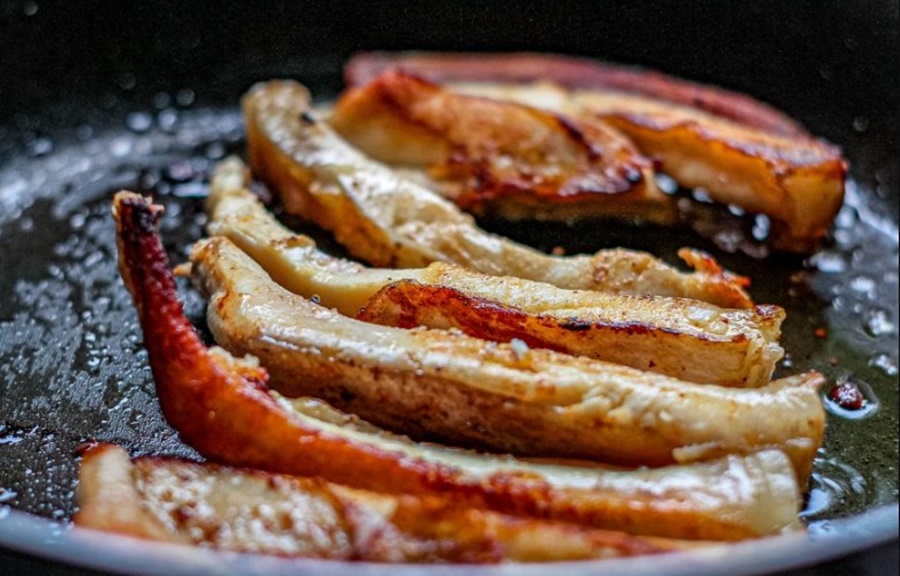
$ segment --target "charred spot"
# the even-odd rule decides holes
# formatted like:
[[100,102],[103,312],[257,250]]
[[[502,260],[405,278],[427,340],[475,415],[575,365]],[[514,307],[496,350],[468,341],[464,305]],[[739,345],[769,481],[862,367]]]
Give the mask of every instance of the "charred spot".
[[304,124],[309,125],[315,125],[316,121],[315,117],[308,111],[303,111],[300,115],[300,119]]
[[601,158],[602,154],[601,150],[587,139],[582,129],[572,120],[561,115],[553,115],[559,126],[566,132],[570,139],[582,147],[591,161],[595,161]]
[[346,389],[342,389],[339,393],[339,396],[342,403],[348,404],[352,402],[357,398],[356,394]]
[[127,206],[131,207],[131,220],[140,235],[150,235],[155,234],[159,217],[159,210],[154,210],[141,200],[128,201]]
[[593,327],[591,323],[577,318],[573,316],[572,318],[568,318],[562,322],[561,322],[559,326],[564,329],[572,331],[586,331]]
[[634,167],[630,166],[625,169],[625,178],[630,184],[635,185],[641,183],[643,179],[642,173]]

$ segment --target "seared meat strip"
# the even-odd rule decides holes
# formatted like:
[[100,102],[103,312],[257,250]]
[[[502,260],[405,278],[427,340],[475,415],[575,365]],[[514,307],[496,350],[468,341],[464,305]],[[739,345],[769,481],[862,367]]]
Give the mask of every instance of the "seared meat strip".
[[777,248],[805,253],[814,250],[832,222],[843,201],[846,163],[837,147],[814,137],[781,113],[746,96],[667,77],[656,72],[635,70],[584,60],[532,55],[495,55],[478,59],[465,55],[435,54],[385,55],[359,56],[348,64],[347,75],[351,85],[374,79],[373,73],[393,69],[413,73],[464,94],[518,102],[574,117],[601,119],[633,140],[641,152],[660,160],[660,168],[684,187],[705,189],[714,201],[736,205],[748,212],[766,214],[771,220],[770,242]]
[[689,543],[588,528],[578,525],[504,515],[492,511],[462,506],[450,495],[437,496],[388,495],[344,487],[315,478],[305,478],[164,458],[129,458],[123,449],[110,445],[91,446],[81,464],[77,494],[79,510],[74,519],[77,526],[148,539],[205,546],[224,550],[317,558],[379,562],[430,563],[434,562],[489,563],[508,561],[540,562],[605,558],[651,554],[686,547]]
[[601,120],[569,117],[516,103],[456,94],[414,76],[388,71],[363,87],[349,90],[338,100],[328,121],[342,137],[373,159],[391,164],[427,170],[431,187],[469,212],[501,214],[511,218],[534,218],[556,220],[602,216],[670,223],[677,217],[673,198],[657,190],[650,160],[642,156],[629,140]]
[[315,298],[324,306],[333,307],[346,316],[356,316],[365,305],[363,320],[408,328],[423,325],[434,328],[458,328],[471,335],[495,341],[508,341],[518,338],[530,346],[548,348],[618,363],[694,382],[753,388],[768,383],[775,365],[784,352],[778,344],[784,310],[774,306],[757,306],[746,309],[723,309],[697,300],[566,290],[550,285],[511,277],[490,276],[438,261],[423,269],[373,269],[320,252],[310,238],[296,234],[279,224],[247,188],[246,171],[240,161],[233,158],[223,161],[214,172],[207,204],[209,234],[227,237],[249,255],[280,285],[306,298]]
[[[744,456],[731,455],[711,462],[662,468],[619,471],[598,468],[526,463],[518,460],[417,443],[384,432],[316,403],[278,400],[266,387],[267,373],[251,359],[237,360],[223,351],[207,350],[183,313],[161,243],[155,230],[160,211],[135,194],[119,194],[115,201],[120,268],[125,284],[134,297],[163,413],[182,439],[207,457],[225,464],[306,476],[320,476],[329,481],[387,493],[453,494],[460,502],[644,534],[699,539],[737,539],[776,533],[795,525],[801,498],[792,465],[781,451],[771,450]],[[211,255],[216,246],[223,250],[215,281],[226,281],[228,274],[243,278],[228,267],[239,264],[256,265],[221,238],[201,249]],[[240,292],[215,294],[210,303],[210,311],[239,305]],[[293,305],[305,302],[297,296],[263,294],[260,313],[279,300]],[[324,367],[341,358],[321,349],[311,351]],[[554,390],[530,390],[536,398],[556,395]],[[209,286],[214,281],[210,271],[196,270]],[[626,403],[620,406],[618,418],[627,418]],[[260,341],[271,337],[257,331]]]

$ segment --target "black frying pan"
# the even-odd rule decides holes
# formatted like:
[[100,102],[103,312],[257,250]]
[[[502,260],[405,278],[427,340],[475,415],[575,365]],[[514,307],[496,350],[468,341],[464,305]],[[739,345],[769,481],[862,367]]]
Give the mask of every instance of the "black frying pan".
[[[830,3],[776,2],[517,3],[510,7],[482,3],[380,5],[281,3],[264,7],[166,2],[137,3],[0,1],[0,494],[0,563],[7,567],[50,568],[33,557],[110,570],[169,572],[205,568],[280,570],[284,566],[225,556],[194,555],[73,534],[59,528],[72,515],[77,444],[91,438],[119,442],[133,452],[195,456],[161,418],[131,302],[116,276],[109,194],[120,186],[151,193],[169,209],[162,230],[173,261],[182,261],[186,245],[201,234],[203,181],[215,159],[244,147],[236,99],[253,81],[289,76],[307,83],[321,99],[332,97],[341,87],[340,67],[347,56],[362,49],[523,50],[568,53],[657,68],[672,74],[741,91],[782,108],[816,133],[842,146],[851,163],[850,200],[823,252],[811,259],[777,256],[761,261],[720,248],[728,244],[715,228],[662,230],[622,227],[488,226],[538,246],[566,245],[571,252],[621,244],[650,250],[670,259],[680,244],[711,250],[727,266],[754,279],[752,293],[756,301],[778,303],[790,312],[783,340],[791,358],[783,373],[818,368],[833,382],[857,381],[879,401],[878,408],[859,420],[832,415],[804,514],[814,537],[756,543],[692,563],[616,565],[616,573],[765,572],[816,563],[854,552],[848,560],[822,567],[820,573],[877,567],[884,558],[896,567],[898,416],[897,159],[897,2]],[[202,329],[203,303],[185,287],[188,312]],[[304,562],[288,568],[341,573],[341,567]],[[562,567],[573,574],[600,570],[600,564]],[[753,224],[735,220],[728,229],[745,230]]]

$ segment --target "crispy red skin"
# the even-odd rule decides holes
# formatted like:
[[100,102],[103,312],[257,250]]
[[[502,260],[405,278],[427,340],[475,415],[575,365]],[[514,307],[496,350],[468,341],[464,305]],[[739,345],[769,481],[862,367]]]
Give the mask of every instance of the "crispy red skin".
[[[518,338],[530,347],[548,349],[567,353],[571,351],[565,346],[534,334],[529,328],[542,327],[550,330],[559,328],[574,332],[585,331],[595,327],[594,323],[576,318],[565,319],[542,315],[529,314],[516,308],[483,298],[470,296],[459,290],[444,286],[433,286],[402,280],[387,285],[372,297],[356,317],[362,321],[409,329],[414,328],[423,324],[417,312],[422,305],[435,306],[448,316],[460,330],[473,337],[500,342],[507,342]],[[645,334],[654,329],[643,324],[633,323],[608,327],[624,334]]]
[[162,244],[156,234],[157,212],[150,209],[147,201],[135,195],[116,198],[122,274],[134,297],[162,409],[167,420],[179,433],[181,438],[204,456],[227,464],[307,476],[322,476],[339,483],[395,493],[424,493],[429,482],[453,484],[451,476],[442,470],[412,462],[400,467],[394,455],[375,451],[365,452],[343,440],[308,430],[292,420],[268,392],[266,370],[229,370],[211,355],[184,314]]
[[632,93],[695,108],[749,127],[784,136],[810,136],[805,129],[786,115],[771,107],[742,94],[682,80],[654,71],[596,62],[591,60],[564,56],[523,53],[496,54],[408,53],[369,52],[355,55],[344,68],[345,81],[350,86],[359,86],[367,83],[384,70],[394,68],[418,75],[435,82],[476,81],[518,83],[549,80],[568,88],[603,88]]

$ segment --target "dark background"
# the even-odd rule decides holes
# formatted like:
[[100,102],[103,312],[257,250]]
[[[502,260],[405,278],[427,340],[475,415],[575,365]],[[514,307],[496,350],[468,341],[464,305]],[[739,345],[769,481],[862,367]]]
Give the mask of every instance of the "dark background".
[[[336,71],[347,56],[361,50],[518,50],[562,52],[657,68],[671,74],[747,92],[790,113],[814,132],[844,147],[857,180],[883,198],[895,221],[898,204],[897,161],[898,1],[760,1],[574,2],[520,1],[515,3],[469,2],[265,2],[250,3],[137,1],[0,1],[0,166],[17,151],[16,139],[35,137],[106,115],[116,118],[129,109],[149,106],[155,94],[191,90],[200,104],[233,106],[237,95],[251,82],[278,76],[298,77],[323,89],[320,94],[336,93],[342,85]],[[897,573],[897,543],[871,554],[852,558],[810,573],[858,574]],[[0,573],[51,573],[52,566],[0,551]]]
[[[517,2],[211,2],[149,1],[135,2],[6,0],[0,3],[0,125],[12,116],[37,112],[63,100],[90,108],[101,95],[126,93],[137,102],[159,91],[202,86],[202,97],[232,103],[235,79],[266,79],[275,75],[317,76],[356,51],[372,49],[495,50],[526,50],[571,53],[658,68],[676,75],[749,92],[797,117],[814,133],[853,149],[854,163],[862,177],[882,171],[889,186],[896,189],[897,168],[892,159],[896,150],[898,1],[813,1],[809,0],[593,2],[521,0]],[[339,79],[329,79],[333,90],[339,89]]]

